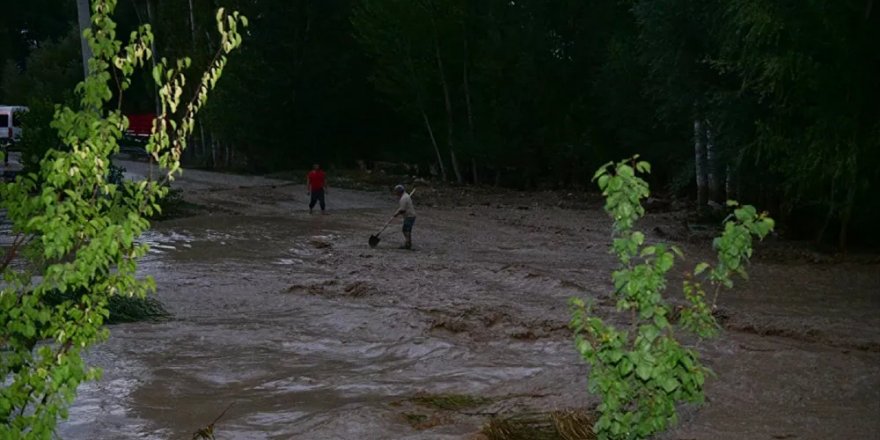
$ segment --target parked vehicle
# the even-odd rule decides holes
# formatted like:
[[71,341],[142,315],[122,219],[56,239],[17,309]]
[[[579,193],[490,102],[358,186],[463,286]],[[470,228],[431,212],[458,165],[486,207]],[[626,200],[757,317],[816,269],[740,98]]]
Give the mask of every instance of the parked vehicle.
[[120,152],[129,154],[134,159],[140,159],[148,156],[145,150],[145,146],[151,133],[155,115],[151,113],[143,113],[141,114],[129,114],[125,115],[129,123],[128,128],[124,134],[120,142]]
[[125,134],[127,136],[145,138],[150,136],[152,131],[152,127],[155,117],[155,115],[151,113],[143,113],[139,114],[130,114],[126,115],[129,122],[128,128]]
[[20,119],[20,115],[28,110],[27,107],[19,106],[0,106],[0,144],[7,148],[20,140],[22,133]]
[[22,135],[20,115],[28,110],[27,107],[19,106],[0,106],[0,147],[3,153],[3,170],[2,177],[4,181],[9,181],[14,178],[17,171],[11,171],[7,169],[9,162],[10,149],[14,147],[16,142],[20,140]]

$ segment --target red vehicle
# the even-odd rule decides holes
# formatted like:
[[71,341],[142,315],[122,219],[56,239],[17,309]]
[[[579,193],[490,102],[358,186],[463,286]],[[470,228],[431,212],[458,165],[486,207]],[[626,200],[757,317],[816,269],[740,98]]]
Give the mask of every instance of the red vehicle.
[[132,137],[147,137],[151,134],[153,122],[155,115],[151,113],[146,113],[142,114],[132,114],[126,115],[129,121],[129,127],[125,134]]
[[127,129],[120,144],[120,150],[133,156],[141,157],[146,156],[146,152],[144,148],[148,138],[152,132],[152,128],[155,115],[151,113],[144,113],[142,114],[130,114],[125,116],[129,122]]

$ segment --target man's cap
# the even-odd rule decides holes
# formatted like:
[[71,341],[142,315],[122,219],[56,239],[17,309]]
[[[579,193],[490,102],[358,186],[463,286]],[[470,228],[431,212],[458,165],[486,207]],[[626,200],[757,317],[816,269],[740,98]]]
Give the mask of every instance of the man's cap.
[[405,187],[402,185],[399,184],[394,187],[394,192],[397,193],[401,193],[405,191]]

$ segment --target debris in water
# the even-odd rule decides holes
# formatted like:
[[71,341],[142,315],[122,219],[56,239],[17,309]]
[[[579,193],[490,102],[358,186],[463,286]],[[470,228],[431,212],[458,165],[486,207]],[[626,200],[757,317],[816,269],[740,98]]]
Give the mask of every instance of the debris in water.
[[430,416],[423,414],[406,412],[402,414],[404,418],[411,427],[417,430],[424,430],[450,423],[451,419],[446,414],[434,414]]
[[214,434],[214,426],[226,413],[234,404],[236,402],[231,402],[222,413],[218,416],[208,425],[204,428],[198,430],[192,435],[192,440],[213,440],[216,438]]
[[344,292],[353,297],[359,297],[364,296],[378,292],[376,288],[365,282],[361,281],[357,281],[345,287]]
[[473,408],[485,405],[492,402],[492,399],[485,397],[462,394],[421,394],[410,399],[410,401],[420,406],[450,411],[456,411]]
[[591,430],[596,418],[591,413],[585,410],[567,410],[548,413],[524,413],[503,418],[497,417],[493,418],[482,428],[481,433],[489,440],[595,440],[597,435]]
[[332,246],[332,237],[328,236],[314,236],[310,238],[309,243],[315,248],[319,249],[328,248]]

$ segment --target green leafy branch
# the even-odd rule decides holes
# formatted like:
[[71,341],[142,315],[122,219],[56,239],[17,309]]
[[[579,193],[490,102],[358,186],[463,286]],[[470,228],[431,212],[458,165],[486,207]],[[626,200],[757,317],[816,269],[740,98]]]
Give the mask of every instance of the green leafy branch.
[[[51,438],[58,417],[65,417],[81,381],[97,378],[101,372],[85,365],[80,351],[108,336],[103,325],[108,316],[108,300],[115,295],[143,296],[156,287],[152,278],[136,279],[137,260],[147,253],[147,247],[136,240],[150,226],[145,217],[155,211],[168,188],[150,181],[110,183],[110,157],[120,149],[118,143],[128,123],[119,109],[105,110],[113,95],[108,84],[112,79],[121,93],[130,86],[133,74],[153,56],[149,48],[153,37],[149,25],[132,32],[127,46],[116,38],[116,25],[112,18],[117,0],[92,0],[92,27],[83,34],[93,51],[88,77],[75,88],[80,100],[79,108],[57,107],[52,125],[66,150],[50,150],[42,160],[38,172],[18,177],[16,182],[0,186],[0,198],[16,235],[2,262],[3,282],[0,291],[0,374],[6,382],[0,392],[0,438]],[[168,178],[180,169],[179,158],[192,128],[192,120],[205,103],[208,95],[220,76],[228,54],[242,44],[238,29],[247,25],[246,18],[235,13],[228,15],[221,10],[217,14],[222,44],[184,115],[173,115],[185,83],[184,69],[190,64],[188,59],[180,60],[157,79],[163,111],[151,137],[150,151],[166,171]],[[47,300],[57,292],[69,293],[62,302]]]
[[[611,251],[618,257],[620,268],[612,273],[617,310],[629,321],[628,329],[620,329],[596,316],[589,304],[578,298],[572,298],[572,325],[577,351],[591,365],[589,391],[599,394],[602,400],[598,408],[600,415],[593,429],[601,439],[642,439],[664,430],[677,421],[676,405],[680,402],[699,403],[703,401],[703,385],[709,370],[701,364],[697,351],[685,347],[676,339],[675,326],[670,321],[672,306],[662,297],[667,285],[667,275],[674,265],[676,257],[683,258],[680,248],[660,243],[647,245],[643,233],[632,228],[645,212],[641,202],[650,195],[648,184],[636,174],[650,172],[650,164],[635,158],[605,165],[593,175],[606,200],[605,209],[614,221]],[[758,214],[752,206],[737,207],[725,222],[724,233],[712,243],[718,252],[718,261],[714,267],[700,262],[684,281],[683,290],[687,305],[681,311],[680,326],[702,337],[714,335],[718,326],[712,314],[720,289],[733,287],[732,275],[746,276],[745,265],[752,252],[752,236],[763,238],[773,229],[773,221],[764,214]],[[706,302],[702,282],[707,282],[715,289],[711,305]]]

